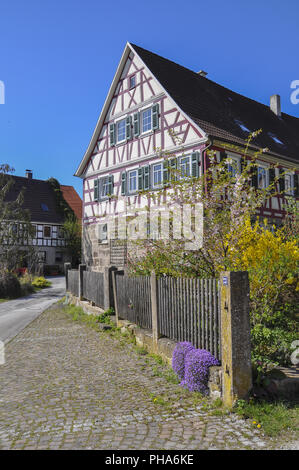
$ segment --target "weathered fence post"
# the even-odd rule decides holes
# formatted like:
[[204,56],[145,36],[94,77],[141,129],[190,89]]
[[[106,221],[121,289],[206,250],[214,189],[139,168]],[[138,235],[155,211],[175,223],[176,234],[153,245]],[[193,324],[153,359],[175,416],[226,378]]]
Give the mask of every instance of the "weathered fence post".
[[66,291],[68,291],[68,272],[71,268],[71,263],[69,262],[65,263],[64,264],[65,279],[66,281]]
[[115,267],[105,267],[103,277],[104,275],[104,309],[107,310],[114,305],[113,293],[112,282],[112,272],[118,269]]
[[223,379],[223,400],[226,406],[232,407],[236,400],[247,398],[252,387],[251,349],[250,342],[249,294],[249,281],[247,272],[223,272],[220,276],[221,316],[222,373]]
[[151,290],[151,298],[152,320],[152,325],[153,345],[154,349],[156,348],[158,344],[158,340],[160,336],[159,333],[158,310],[158,295],[157,280],[156,275],[154,271],[152,271],[151,274],[150,282]]
[[78,271],[79,269],[78,276],[78,284],[79,282],[78,289],[78,295],[80,300],[84,299],[83,298],[83,273],[86,269],[86,265],[84,264],[79,264],[79,266]]
[[114,302],[115,316],[116,326],[118,326],[118,321],[119,317],[118,312],[117,293],[116,286],[116,270],[113,270],[111,274],[112,276],[112,280],[113,294]]

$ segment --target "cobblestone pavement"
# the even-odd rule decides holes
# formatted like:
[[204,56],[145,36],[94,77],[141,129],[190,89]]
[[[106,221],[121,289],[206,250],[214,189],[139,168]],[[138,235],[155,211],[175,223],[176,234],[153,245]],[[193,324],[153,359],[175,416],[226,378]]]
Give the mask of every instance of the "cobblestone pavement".
[[[152,366],[148,366],[147,356],[138,354],[130,344],[123,344],[105,332],[100,333],[81,323],[73,322],[59,304],[50,308],[35,320],[6,346],[5,354],[6,362],[0,368],[1,395],[0,400],[0,448],[5,449],[169,449],[177,450],[210,449],[264,449],[272,447],[273,443],[262,435],[260,430],[252,429],[251,425],[233,415],[220,416],[210,415],[204,407],[188,398],[188,392],[182,400],[177,399],[180,387],[158,376]],[[161,396],[169,396],[169,403],[161,402]]]

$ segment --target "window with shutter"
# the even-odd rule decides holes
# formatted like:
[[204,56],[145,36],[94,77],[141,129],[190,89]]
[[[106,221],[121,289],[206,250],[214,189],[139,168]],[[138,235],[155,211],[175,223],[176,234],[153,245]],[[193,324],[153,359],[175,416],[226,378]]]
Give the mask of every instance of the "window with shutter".
[[135,193],[137,190],[137,186],[138,174],[137,170],[132,170],[128,172],[128,187],[129,193]]
[[142,133],[144,133],[152,130],[152,108],[149,108],[141,112],[141,129]]
[[117,142],[121,142],[125,140],[126,140],[126,119],[121,119],[123,120],[118,121],[116,125],[116,126],[117,131],[116,132]]

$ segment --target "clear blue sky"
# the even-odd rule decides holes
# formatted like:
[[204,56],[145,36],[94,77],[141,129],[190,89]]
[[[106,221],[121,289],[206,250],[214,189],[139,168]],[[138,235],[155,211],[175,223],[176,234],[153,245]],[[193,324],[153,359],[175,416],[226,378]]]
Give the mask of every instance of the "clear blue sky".
[[81,196],[82,182],[73,175],[87,147],[126,42],[130,41],[197,71],[201,69],[207,70],[209,78],[235,91],[267,104],[272,93],[281,94],[283,111],[299,117],[299,106],[290,102],[290,82],[299,79],[299,0],[241,0],[182,0],[121,1],[83,0],[2,0],[0,7],[0,80],[5,83],[5,104],[0,106],[0,162],[8,163],[15,167],[17,175],[24,175],[26,168],[32,169],[35,178],[44,179],[54,176],[63,184],[74,185]]

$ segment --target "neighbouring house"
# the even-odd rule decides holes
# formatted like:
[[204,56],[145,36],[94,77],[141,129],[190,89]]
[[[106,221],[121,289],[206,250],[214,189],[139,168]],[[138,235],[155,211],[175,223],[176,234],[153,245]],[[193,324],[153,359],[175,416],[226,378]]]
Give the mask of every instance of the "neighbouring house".
[[[83,203],[83,259],[90,269],[98,271],[109,265],[123,266],[126,261],[126,246],[107,236],[107,216],[116,216],[125,211],[129,215],[144,205],[144,195],[140,194],[142,190],[162,188],[164,176],[163,157],[160,152],[171,152],[174,157],[171,164],[192,176],[203,175],[209,164],[207,149],[215,150],[218,161],[229,157],[240,167],[248,135],[259,129],[264,130],[250,144],[248,156],[260,148],[265,149],[258,161],[257,175],[251,183],[261,188],[268,186],[275,176],[280,176],[278,191],[284,191],[284,195],[275,196],[260,210],[261,214],[277,224],[282,222],[284,215],[282,203],[285,197],[298,197],[299,119],[281,112],[279,95],[271,95],[269,107],[232,91],[208,79],[206,71],[195,72],[133,44],[127,43],[87,150],[75,174],[84,180]],[[270,168],[270,164],[277,164],[277,168]],[[181,139],[177,145],[176,137]]]
[[[55,192],[56,186],[60,184],[54,178],[46,181],[35,179],[31,170],[26,170],[26,177],[10,175],[14,182],[9,192],[6,197],[6,201],[12,201],[16,199],[22,190],[24,190],[24,201],[22,207],[30,211],[31,223],[34,228],[35,234],[30,240],[25,240],[24,245],[24,255],[26,254],[26,246],[34,247],[36,254],[36,262],[45,274],[52,274],[63,271],[64,262],[71,261],[66,251],[66,241],[62,229],[63,224],[66,216],[59,206],[59,201]],[[60,188],[63,199],[63,203],[81,222],[82,212],[81,207],[83,202],[72,186],[67,186],[61,185]],[[26,269],[28,262],[25,255],[22,267]]]

